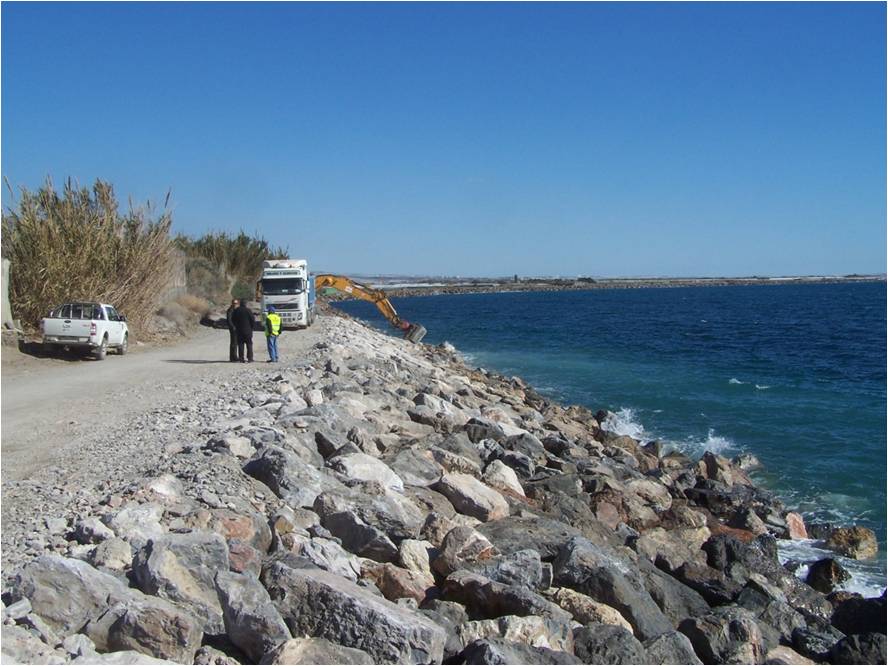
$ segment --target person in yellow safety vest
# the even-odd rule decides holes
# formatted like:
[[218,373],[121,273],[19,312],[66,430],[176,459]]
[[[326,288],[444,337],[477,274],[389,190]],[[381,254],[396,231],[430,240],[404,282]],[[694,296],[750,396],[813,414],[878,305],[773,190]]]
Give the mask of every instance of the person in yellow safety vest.
[[268,362],[273,363],[278,362],[278,357],[277,342],[281,332],[281,317],[276,312],[274,306],[268,306],[265,324],[265,331],[267,339],[267,345],[269,357]]

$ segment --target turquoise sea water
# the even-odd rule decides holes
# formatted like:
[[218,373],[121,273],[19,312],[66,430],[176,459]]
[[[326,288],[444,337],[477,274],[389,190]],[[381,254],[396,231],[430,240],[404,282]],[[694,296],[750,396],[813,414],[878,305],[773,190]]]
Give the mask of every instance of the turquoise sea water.
[[[427,327],[426,343],[450,341],[474,364],[509,375],[520,375],[552,399],[615,411],[619,431],[644,439],[658,438],[694,455],[709,449],[731,457],[742,451],[756,454],[766,468],[757,478],[810,520],[863,524],[877,531],[881,555],[872,562],[845,562],[855,576],[848,588],[873,593],[885,587],[886,475],[886,284],[882,283],[716,287],[449,295],[395,299],[400,315]],[[339,303],[344,311],[386,329],[386,322],[368,302]],[[782,544],[783,556],[816,556],[813,543]]]

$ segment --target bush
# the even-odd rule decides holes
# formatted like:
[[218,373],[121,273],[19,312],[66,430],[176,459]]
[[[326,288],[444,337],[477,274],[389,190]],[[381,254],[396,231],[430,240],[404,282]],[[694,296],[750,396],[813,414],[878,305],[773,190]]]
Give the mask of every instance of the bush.
[[60,196],[48,178],[45,185],[35,192],[22,188],[18,204],[4,212],[2,220],[3,256],[11,261],[9,293],[14,314],[30,329],[36,328],[49,309],[63,302],[77,300],[109,302],[127,316],[131,327],[138,331],[156,310],[158,299],[168,284],[174,259],[170,236],[171,216],[166,208],[155,217],[150,202],[121,214],[112,186],[98,179],[92,188],[79,188],[68,179]]
[[216,304],[222,304],[228,300],[229,280],[226,276],[223,268],[207,259],[199,257],[189,257],[186,263],[186,280],[188,293],[204,299]]
[[175,299],[175,302],[182,306],[191,312],[202,316],[210,312],[212,308],[210,302],[205,299],[190,293],[186,293]]

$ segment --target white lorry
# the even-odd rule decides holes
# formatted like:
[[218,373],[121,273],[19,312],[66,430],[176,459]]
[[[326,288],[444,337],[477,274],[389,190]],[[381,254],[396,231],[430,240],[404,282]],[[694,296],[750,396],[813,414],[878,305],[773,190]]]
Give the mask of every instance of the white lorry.
[[117,312],[113,306],[107,304],[91,302],[73,302],[61,305],[50,312],[48,317],[41,320],[42,341],[45,349],[62,348],[91,351],[99,361],[104,359],[109,348],[116,349],[119,354],[126,354],[128,347],[128,329],[125,316]]
[[264,261],[262,273],[256,288],[256,300],[260,302],[262,325],[269,306],[273,306],[281,318],[282,327],[287,329],[306,328],[313,323],[315,316],[315,285],[308,272],[307,261],[303,259],[274,259]]

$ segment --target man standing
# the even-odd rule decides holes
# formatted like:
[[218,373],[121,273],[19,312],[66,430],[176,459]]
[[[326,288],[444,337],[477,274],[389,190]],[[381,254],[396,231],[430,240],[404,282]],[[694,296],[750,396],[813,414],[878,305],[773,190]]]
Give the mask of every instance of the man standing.
[[[236,331],[238,347],[238,360],[243,363],[248,362],[252,363],[254,359],[253,355],[252,336],[255,323],[255,319],[251,311],[246,306],[246,299],[240,300],[240,306],[236,308],[232,314],[232,319]],[[244,345],[247,349],[247,358],[244,357]]]
[[267,345],[269,357],[269,362],[274,363],[278,362],[277,342],[281,332],[281,317],[276,312],[274,306],[269,305],[267,311],[265,325],[265,332],[267,340]]
[[226,313],[227,324],[230,335],[229,358],[230,362],[238,362],[237,351],[237,331],[232,316],[239,303],[237,299],[233,299]]

